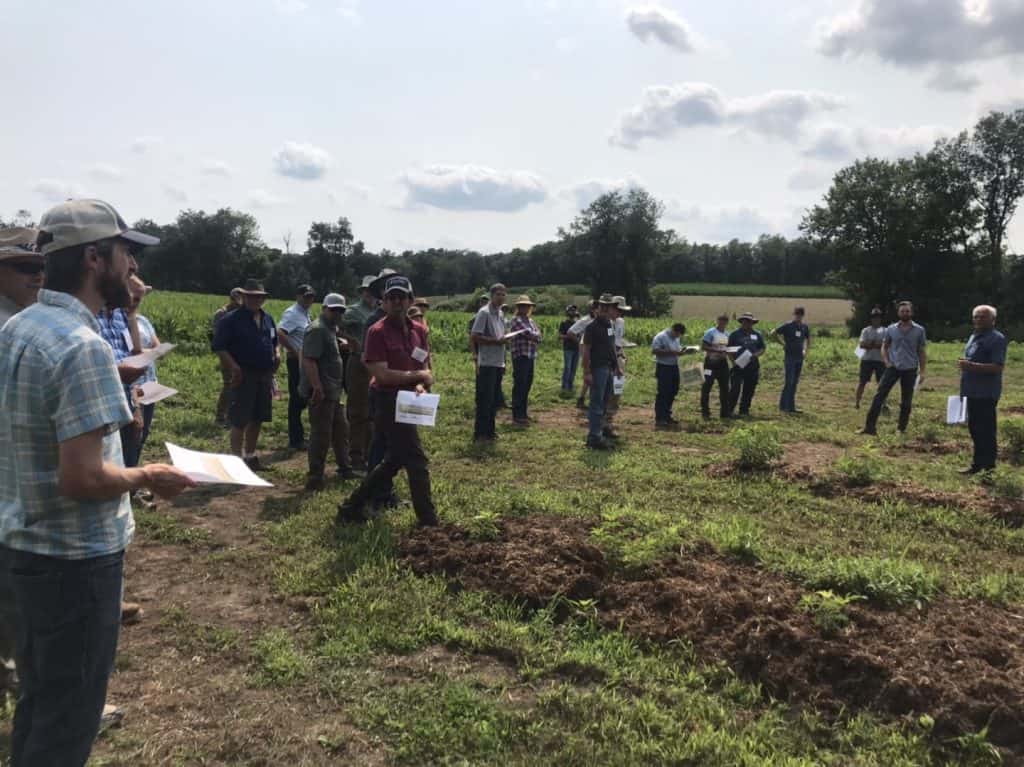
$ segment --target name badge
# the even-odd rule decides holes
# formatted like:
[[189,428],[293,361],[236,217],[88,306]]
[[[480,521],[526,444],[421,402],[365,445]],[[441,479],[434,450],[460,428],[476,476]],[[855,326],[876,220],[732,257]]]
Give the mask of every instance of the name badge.
[[420,363],[425,362],[429,354],[423,349],[417,346],[413,351],[411,355],[414,360]]
[[800,331],[796,331],[795,333],[795,337],[799,338],[802,336],[802,332]]
[[131,351],[133,348],[133,343],[131,335],[130,330],[126,329],[123,332],[123,337],[128,350]]
[[607,332],[607,333],[609,337],[613,337],[614,335],[614,330],[611,328],[609,328]]

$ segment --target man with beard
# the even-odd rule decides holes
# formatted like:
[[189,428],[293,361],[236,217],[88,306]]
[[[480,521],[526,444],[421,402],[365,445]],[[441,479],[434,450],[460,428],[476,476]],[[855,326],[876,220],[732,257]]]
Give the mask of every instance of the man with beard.
[[431,484],[427,458],[420,441],[416,426],[395,422],[397,393],[402,390],[424,393],[433,385],[428,336],[424,327],[406,316],[414,296],[412,286],[407,278],[395,275],[388,278],[383,288],[383,300],[387,315],[370,328],[367,334],[364,360],[372,376],[371,394],[375,433],[384,436],[385,452],[383,458],[354,492],[339,508],[336,523],[341,524],[359,524],[367,521],[365,509],[367,503],[378,497],[390,487],[397,472],[405,467],[414,510],[421,526],[434,526],[438,522],[431,494]]
[[242,289],[243,306],[223,319],[218,325],[213,346],[232,373],[232,395],[228,415],[231,428],[230,436],[232,453],[241,456],[251,470],[257,471],[261,468],[256,452],[262,424],[272,419],[273,378],[280,364],[276,328],[273,318],[262,309],[268,295],[258,280],[249,278]]
[[306,486],[306,491],[319,491],[325,488],[324,471],[328,449],[333,448],[338,477],[351,480],[357,476],[349,463],[349,427],[341,400],[343,381],[343,366],[339,340],[339,323],[346,310],[345,297],[332,292],[324,298],[320,317],[305,334],[302,350],[302,374],[299,387],[301,394],[309,403],[309,416],[311,431],[308,452],[309,471]]
[[61,203],[41,217],[39,243],[46,258],[45,289],[39,292],[38,302],[12,318],[0,332],[0,496],[0,538],[17,607],[17,667],[21,685],[11,736],[11,764],[84,766],[98,729],[118,644],[124,553],[135,529],[128,494],[145,487],[170,498],[196,483],[174,467],[162,464],[124,468],[117,431],[132,419],[111,349],[100,336],[96,315],[105,307],[124,307],[130,299],[126,282],[135,265],[131,246],[156,244],[155,238],[130,230],[112,206],[94,199]]
[[907,300],[898,305],[897,313],[899,321],[889,326],[884,333],[881,351],[883,362],[886,367],[869,411],[864,428],[859,433],[876,436],[877,421],[889,394],[896,384],[900,383],[901,391],[900,409],[897,428],[900,433],[904,433],[908,427],[915,387],[924,382],[927,362],[927,341],[924,327],[913,321],[913,304]]

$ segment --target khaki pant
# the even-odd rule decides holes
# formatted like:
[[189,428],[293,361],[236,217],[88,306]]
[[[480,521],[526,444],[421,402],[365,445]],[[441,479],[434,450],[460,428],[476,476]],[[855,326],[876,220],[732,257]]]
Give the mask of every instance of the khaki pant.
[[318,403],[309,405],[310,435],[308,453],[309,477],[322,477],[324,474],[328,449],[333,448],[336,465],[339,470],[346,470],[350,468],[349,453],[349,426],[345,414],[345,408],[339,401],[325,398]]
[[369,414],[369,394],[370,374],[357,353],[353,354],[348,360],[346,372],[346,381],[348,394],[346,407],[350,436],[350,455],[354,468],[363,469],[367,466],[372,426]]
[[230,402],[231,390],[231,372],[221,365],[220,371],[222,382],[222,388],[218,399],[216,413],[216,422],[219,424],[225,423],[227,418],[227,413]]

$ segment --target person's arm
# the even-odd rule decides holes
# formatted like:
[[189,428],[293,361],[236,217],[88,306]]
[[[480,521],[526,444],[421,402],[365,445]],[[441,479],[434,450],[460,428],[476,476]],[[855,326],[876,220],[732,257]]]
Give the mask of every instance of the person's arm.
[[924,383],[927,364],[927,350],[923,346],[919,351],[919,382]]
[[754,357],[758,357],[758,358],[764,354],[766,350],[766,346],[762,337],[760,343],[759,348],[752,353]]
[[241,368],[229,352],[222,350],[217,352],[223,369],[230,371],[231,375],[230,388],[236,388],[242,383],[243,377],[243,372]]
[[591,385],[592,381],[591,366],[591,345],[585,341],[581,344],[582,352],[582,365],[584,381],[587,385]]
[[414,384],[419,392],[423,392],[430,388],[433,384],[432,372],[428,369],[412,371],[402,371],[389,369],[385,361],[367,361],[367,367],[371,375],[383,386],[404,388]]
[[298,354],[300,350],[293,344],[291,339],[280,326],[276,329],[276,334],[278,341],[278,345],[283,346],[289,351]]
[[81,501],[114,499],[126,492],[148,488],[161,497],[172,498],[188,488],[196,486],[196,482],[175,467],[164,464],[151,464],[143,467],[125,468],[103,460],[103,439],[106,434],[106,428],[100,428],[60,443],[58,451],[58,491],[62,496]]
[[139,328],[138,317],[136,312],[131,313],[125,312],[126,322],[128,328],[131,341],[131,347],[130,351],[132,355],[138,354],[142,351],[141,334]]
[[877,343],[866,340],[866,332],[862,331],[860,338],[859,343],[860,348],[867,350],[877,347]]
[[323,392],[322,383],[319,374],[319,369],[317,359],[307,356],[302,356],[302,364],[311,388],[311,392],[309,400],[312,405],[318,404],[323,398]]
[[810,351],[812,342],[811,335],[809,327],[808,327],[805,333],[805,342],[803,356],[806,357]]
[[891,362],[888,354],[891,342],[887,334],[883,339],[881,347],[881,354],[883,363],[887,368],[891,366]]
[[960,369],[974,373],[995,375],[1003,372],[1004,365],[999,363],[985,363],[973,362],[966,359],[959,359],[959,365]]

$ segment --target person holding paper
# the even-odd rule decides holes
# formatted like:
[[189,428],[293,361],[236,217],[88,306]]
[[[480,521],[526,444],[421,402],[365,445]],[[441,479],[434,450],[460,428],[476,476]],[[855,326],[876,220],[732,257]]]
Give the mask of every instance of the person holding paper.
[[748,312],[739,316],[740,328],[731,333],[728,339],[728,346],[738,348],[730,356],[734,363],[731,373],[729,411],[730,417],[739,403],[739,416],[748,416],[755,391],[759,381],[759,359],[766,349],[764,337],[753,328],[759,321],[752,313]]
[[0,545],[17,607],[17,669],[22,689],[12,723],[11,760],[15,765],[84,765],[100,724],[119,637],[125,549],[135,530],[128,493],[145,487],[164,497],[173,497],[196,483],[174,467],[159,463],[130,469],[124,466],[118,431],[132,419],[111,347],[101,336],[97,316],[105,307],[120,308],[129,304],[128,277],[136,268],[132,246],[156,244],[157,239],[129,229],[111,206],[98,200],[75,200],[60,204],[43,214],[38,242],[46,258],[45,289],[39,292],[38,301],[11,319],[0,332],[0,488]]
[[779,403],[780,412],[797,414],[801,412],[796,406],[796,392],[805,359],[811,347],[810,329],[804,321],[805,307],[799,306],[794,309],[793,320],[778,327],[772,333],[773,337],[781,340],[784,346],[784,369],[785,377]]
[[582,346],[582,366],[585,385],[590,386],[590,406],[588,412],[588,433],[585,447],[596,450],[610,450],[613,446],[607,437],[605,415],[607,403],[613,387],[613,377],[622,373],[616,351],[612,316],[615,304],[614,296],[603,293],[597,301],[597,310],[594,320],[589,324],[584,332]]
[[855,397],[855,408],[860,409],[861,402],[863,393],[868,382],[874,377],[876,382],[880,382],[885,369],[881,351],[885,333],[885,329],[882,325],[883,312],[880,307],[874,307],[870,313],[870,324],[861,331],[859,342],[860,358],[859,382]]
[[[126,315],[133,341],[132,350],[144,351],[159,346],[160,341],[150,320],[139,312],[142,301],[151,289],[135,274],[129,280],[129,288],[131,295],[131,302],[128,307]],[[126,457],[126,465],[131,466],[139,464],[142,452],[149,436],[155,411],[155,403],[147,404],[137,403],[140,396],[140,387],[150,382],[157,382],[156,361],[146,368],[144,373],[132,385],[135,400],[142,416],[142,429],[133,447],[135,451],[131,458]],[[147,503],[151,502],[151,498],[140,499]]]
[[288,391],[289,395],[288,416],[289,450],[302,450],[306,448],[302,414],[307,404],[299,392],[299,384],[301,373],[302,348],[304,337],[312,322],[309,311],[315,300],[315,293],[309,284],[298,285],[295,294],[295,302],[283,312],[277,331],[279,344],[286,352],[286,363],[288,378]]
[[[227,413],[230,401],[231,389],[231,371],[218,357],[218,363],[221,375],[222,385],[216,408],[215,421],[217,425],[227,427]],[[241,307],[242,300],[241,287],[235,287],[230,291],[228,303],[221,307],[214,313],[209,330],[209,339],[211,346],[211,351],[216,328],[221,319]]]
[[678,421],[672,417],[673,402],[678,393],[680,385],[679,356],[695,352],[692,348],[684,349],[679,341],[686,331],[685,325],[676,322],[671,327],[660,332],[653,339],[651,349],[655,357],[655,370],[657,386],[655,405],[655,426],[659,429],[667,429],[678,425]]
[[[593,321],[597,313],[598,305],[596,300],[591,300],[588,310],[588,316],[580,318],[576,322],[572,324],[568,331],[569,336],[575,339],[580,353],[580,359],[582,359],[582,347],[583,337],[586,329]],[[586,410],[588,406],[589,385],[584,381],[581,386],[581,390],[576,405],[579,410]]]
[[414,511],[421,526],[435,526],[438,521],[432,498],[428,460],[423,448],[415,425],[396,422],[396,399],[399,391],[427,392],[433,384],[430,362],[429,342],[425,328],[406,316],[414,296],[412,285],[407,278],[398,275],[387,278],[383,294],[387,316],[371,327],[367,334],[364,360],[372,376],[371,393],[375,431],[384,436],[386,447],[384,457],[346,501],[339,506],[336,524],[358,524],[367,522],[366,506],[391,486],[394,477],[401,468],[406,470]]
[[717,383],[719,391],[720,418],[725,419],[730,418],[729,393],[729,365],[727,351],[729,336],[726,331],[729,320],[729,314],[720,314],[716,320],[716,325],[705,332],[701,347],[705,354],[703,365],[703,382],[701,387],[700,402],[702,417],[706,420],[710,418],[710,393],[713,386]]
[[[624,314],[632,310],[623,295],[613,295],[614,304],[611,311],[611,317],[614,333],[615,348],[619,371],[617,376],[624,377],[627,364]],[[614,385],[606,407],[606,422],[604,432],[605,436],[613,439],[617,438],[617,434],[613,431],[612,423],[620,408],[622,393],[616,393]]]
[[981,305],[973,309],[972,320],[975,330],[967,342],[963,357],[957,362],[961,373],[960,395],[967,400],[967,420],[974,450],[971,466],[960,473],[972,475],[995,468],[997,457],[997,407],[1002,387],[1002,377],[1007,351],[1007,341],[1004,335],[994,328],[998,312],[994,306]]
[[542,337],[540,329],[536,322],[530,317],[535,305],[528,296],[522,295],[515,301],[516,314],[511,324],[511,333],[516,334],[511,340],[511,351],[513,370],[512,408],[514,423],[521,426],[528,426],[530,422],[528,415],[528,401],[533,382],[537,350]]
[[898,382],[901,388],[901,397],[898,429],[901,434],[907,430],[915,388],[924,382],[927,359],[926,347],[927,341],[924,327],[913,321],[913,304],[908,301],[902,301],[897,310],[899,321],[887,327],[883,337],[881,355],[886,368],[867,416],[865,427],[859,431],[863,434],[875,435],[878,418],[889,394]]
[[232,374],[232,394],[228,415],[231,426],[230,438],[232,454],[241,456],[252,471],[258,471],[260,467],[257,450],[262,424],[272,419],[272,392],[274,375],[280,364],[276,326],[271,316],[262,309],[268,295],[258,280],[249,278],[242,289],[244,306],[220,320],[212,345]]
[[505,365],[505,348],[509,341],[506,337],[505,321],[502,309],[508,291],[504,284],[497,283],[491,286],[489,302],[478,311],[472,325],[472,337],[477,353],[476,398],[476,408],[474,430],[474,440],[478,442],[489,442],[497,439],[495,422],[502,376]]
[[344,407],[341,402],[343,379],[343,363],[338,341],[339,324],[347,308],[343,295],[332,293],[324,297],[320,318],[305,334],[302,350],[302,372],[298,388],[300,394],[309,404],[310,438],[308,450],[308,473],[306,491],[319,491],[325,488],[324,473],[328,449],[333,448],[338,477],[348,480],[359,476],[351,467],[349,457],[349,429]]
[[[143,415],[134,398],[134,387],[146,373],[146,366],[137,366],[124,362],[136,352],[131,333],[125,308],[104,306],[96,315],[102,337],[112,349],[122,383],[126,400],[133,417],[132,422],[121,429],[122,452],[126,467],[132,467],[137,465],[138,446],[144,426]],[[125,306],[130,303],[131,297],[128,291]]]

